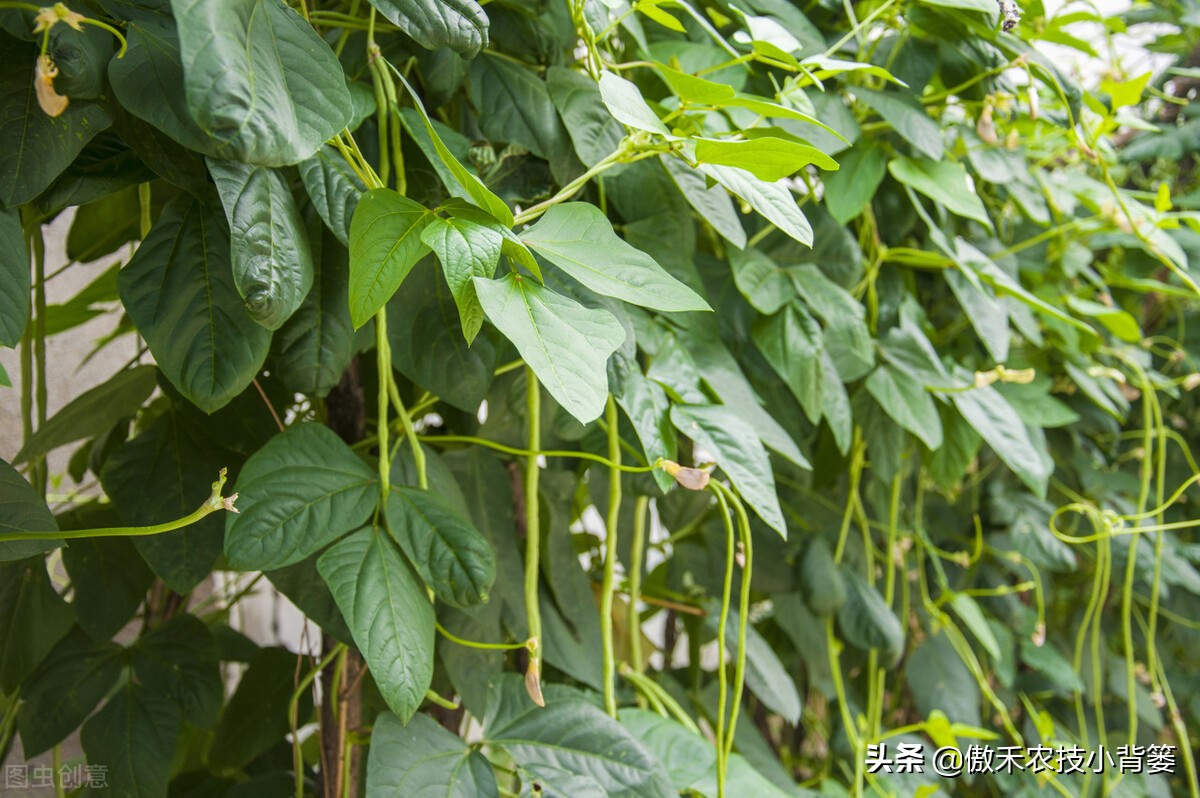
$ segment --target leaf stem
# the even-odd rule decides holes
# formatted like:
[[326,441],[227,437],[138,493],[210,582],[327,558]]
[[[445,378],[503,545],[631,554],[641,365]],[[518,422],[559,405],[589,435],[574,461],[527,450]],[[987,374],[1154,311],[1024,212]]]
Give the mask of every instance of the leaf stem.
[[436,630],[446,638],[452,642],[466,647],[483,650],[514,650],[527,648],[527,643],[522,642],[510,643],[489,643],[464,639],[457,636],[450,632],[443,626],[439,622],[435,621]]
[[540,561],[539,468],[537,451],[540,447],[540,385],[532,369],[526,368],[526,407],[528,431],[527,445],[530,449],[525,462],[524,485],[526,546],[524,568],[524,596],[529,636],[529,663],[525,683],[531,698],[539,707],[545,705],[541,689],[542,635],[538,588]]
[[[417,470],[418,486],[423,490],[428,490],[428,479],[425,453],[420,442],[423,436],[417,434],[411,414],[402,401],[394,379],[388,379],[388,390],[405,434],[413,453],[414,464]],[[388,358],[389,364],[388,369],[390,374],[390,348]]]
[[442,444],[467,444],[478,445],[508,454],[522,457],[537,456],[582,459],[593,461],[625,473],[649,473],[661,467],[658,461],[648,466],[630,466],[586,451],[564,450],[534,450],[512,447],[489,440],[472,436],[452,435],[417,435],[418,439],[435,445]]

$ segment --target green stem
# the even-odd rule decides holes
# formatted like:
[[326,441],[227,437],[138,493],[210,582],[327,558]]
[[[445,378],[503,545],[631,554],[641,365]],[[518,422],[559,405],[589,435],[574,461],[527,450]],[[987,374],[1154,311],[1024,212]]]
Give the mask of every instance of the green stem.
[[658,153],[654,152],[641,153],[625,161],[624,160],[629,151],[628,142],[622,142],[618,149],[597,163],[574,180],[569,183],[556,194],[550,198],[532,206],[519,214],[515,218],[515,225],[527,224],[537,218],[551,207],[571,197],[585,186],[593,177],[618,164],[624,162],[631,162]]
[[420,435],[417,439],[433,444],[465,444],[478,445],[508,454],[522,457],[537,456],[582,459],[593,461],[625,473],[648,473],[660,467],[659,463],[646,466],[628,466],[589,452],[568,450],[543,450],[537,451],[512,447],[489,440],[472,436],[448,435]]
[[399,395],[399,392],[394,380],[390,380],[388,387],[394,408],[400,421],[407,440],[413,453],[414,464],[417,470],[418,486],[423,490],[428,490],[428,482],[426,456],[420,442],[423,436],[417,434],[411,414]]
[[[622,496],[618,415],[615,401],[611,393],[606,402],[605,416],[607,427],[608,454],[612,465],[609,470],[609,491],[606,518],[605,555],[600,606],[600,618],[602,637],[604,692],[605,708],[609,715],[615,719],[617,712],[615,689],[615,660],[613,636],[613,600],[620,508]],[[630,632],[636,635],[636,630]]]
[[726,761],[732,753],[733,745],[745,680],[747,649],[752,562],[752,544],[750,523],[744,505],[738,496],[730,489],[716,481],[709,483],[717,487],[718,492],[725,493],[729,502],[733,506],[738,522],[739,539],[742,545],[741,580],[739,599],[738,638],[733,691],[729,722],[724,743]]
[[443,697],[431,689],[425,691],[425,699],[438,706],[450,710],[457,710],[460,705]]
[[[46,381],[47,370],[46,349],[46,310],[47,306],[45,284],[45,252],[44,239],[41,225],[35,222],[32,232],[32,246],[34,269],[34,302],[35,306],[34,327],[34,351],[36,374],[37,429],[41,430],[45,425],[48,414],[48,391]],[[44,497],[48,484],[48,464],[43,454],[34,461],[34,485]]]
[[394,389],[394,381],[391,368],[390,347],[387,336],[387,312],[385,306],[376,313],[376,337],[378,384],[377,402],[378,422],[378,469],[380,481],[381,500],[385,508],[390,490],[390,459],[388,417],[389,388]]
[[[729,609],[731,601],[733,569],[735,554],[735,536],[728,503],[723,492],[714,487],[713,491],[718,501],[726,535],[726,553],[721,605],[717,633],[718,655],[718,708],[716,742],[717,754],[717,782],[718,798],[725,798],[725,782],[728,766],[724,743],[726,735],[728,694],[728,677],[726,671],[726,637]],[[710,485],[714,486],[718,484],[714,480]]]
[[211,513],[224,509],[237,512],[233,505],[237,494],[222,498],[221,491],[226,481],[226,470],[222,469],[216,482],[212,483],[212,494],[197,510],[182,518],[156,525],[136,527],[120,527],[57,531],[18,531],[0,532],[0,542],[20,540],[35,540],[43,538],[68,539],[132,536],[148,536],[168,532],[185,527],[197,522]]
[[515,642],[517,643],[490,643],[468,640],[457,636],[450,632],[438,622],[435,621],[436,630],[450,641],[459,645],[466,647],[483,650],[514,650],[527,648],[527,643]]
[[319,673],[325,669],[334,659],[348,648],[344,643],[338,643],[323,657],[321,661],[302,678],[293,693],[289,702],[288,715],[292,735],[293,763],[295,791],[295,798],[304,798],[304,761],[299,732],[299,702],[304,693],[311,685]]
[[633,537],[631,543],[631,561],[629,565],[629,618],[628,623],[630,639],[630,665],[633,671],[640,674],[642,670],[641,625],[640,613],[638,608],[641,598],[641,590],[642,568],[644,557],[646,533],[646,526],[649,504],[649,496],[639,496],[636,501],[634,511]]
[[527,443],[530,453],[526,456],[524,480],[525,521],[526,541],[524,583],[524,595],[530,644],[529,667],[526,677],[526,686],[532,699],[540,706],[544,706],[541,689],[542,636],[538,589],[540,563],[539,468],[537,451],[540,447],[540,385],[532,369],[526,369],[526,407],[528,431]]

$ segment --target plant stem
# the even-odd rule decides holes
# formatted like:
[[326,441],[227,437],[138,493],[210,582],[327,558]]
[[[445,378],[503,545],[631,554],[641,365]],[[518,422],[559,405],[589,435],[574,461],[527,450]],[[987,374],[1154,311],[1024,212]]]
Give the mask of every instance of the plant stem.
[[[425,453],[421,445],[421,437],[416,433],[415,426],[410,413],[400,397],[399,392],[394,380],[389,380],[388,389],[391,395],[392,401],[413,454],[414,464],[417,471],[418,485],[422,490],[428,490],[428,483],[426,459]],[[390,349],[388,358],[390,363]]]
[[526,541],[524,581],[524,596],[530,645],[528,670],[526,676],[526,686],[532,700],[540,706],[544,706],[541,689],[542,636],[538,589],[540,562],[539,467],[537,451],[540,447],[540,388],[537,378],[532,369],[526,368],[526,405],[528,432],[527,442],[529,453],[526,458],[524,478],[526,524]]
[[644,495],[637,498],[634,511],[633,537],[631,543],[631,561],[629,565],[629,618],[628,623],[630,638],[630,666],[634,672],[641,674],[643,669],[641,642],[641,623],[638,605],[641,599],[641,583],[646,534],[646,524],[649,506],[649,497]]
[[457,636],[450,632],[438,622],[435,621],[436,630],[445,637],[452,642],[466,647],[483,650],[514,650],[527,648],[527,643],[490,643],[468,640]]
[[620,464],[619,426],[616,404],[611,393],[606,402],[605,418],[608,428],[607,435],[609,459],[613,465],[609,470],[609,491],[606,517],[605,556],[600,606],[600,618],[602,637],[604,691],[605,707],[609,715],[615,719],[617,711],[615,692],[615,661],[613,635],[613,600],[620,508],[622,494]]
[[718,659],[717,667],[719,691],[716,741],[717,755],[717,784],[718,798],[725,798],[725,782],[728,766],[724,743],[726,734],[728,693],[728,677],[726,671],[726,635],[732,588],[733,567],[735,558],[735,536],[728,503],[723,492],[716,488],[717,483],[712,481],[713,490],[718,502],[726,535],[726,553],[721,605],[717,631]]
[[298,732],[299,728],[299,703],[304,691],[308,689],[319,673],[325,669],[330,663],[346,649],[346,645],[339,643],[328,652],[316,666],[312,669],[300,680],[289,701],[288,714],[292,736],[293,764],[295,783],[295,798],[304,798],[304,764],[302,747]]
[[543,450],[537,451],[512,447],[479,437],[455,435],[420,435],[417,439],[433,444],[467,444],[478,445],[508,454],[522,457],[537,456],[582,459],[593,461],[625,473],[648,473],[660,467],[659,463],[646,466],[631,466],[585,451],[563,450]]

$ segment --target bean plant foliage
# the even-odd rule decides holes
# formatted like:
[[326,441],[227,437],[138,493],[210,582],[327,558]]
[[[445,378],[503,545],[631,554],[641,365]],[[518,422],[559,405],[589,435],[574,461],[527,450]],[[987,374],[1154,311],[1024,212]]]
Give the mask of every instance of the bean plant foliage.
[[[1200,292],[1189,265],[1200,258],[1197,124],[1186,98],[1200,80],[1195,3],[1157,0],[1108,18],[1079,3],[1049,14],[1039,0],[491,0],[75,0],[46,7],[4,0],[0,15],[0,344],[20,348],[17,388],[0,388],[25,427],[0,461],[0,756],[62,756],[70,737],[106,784],[59,789],[114,796],[485,796],[1198,795],[1192,751],[1200,728],[1200,545],[1193,536]],[[1174,745],[1172,771],[1063,773],[1025,768],[955,779],[867,768],[867,750],[881,743],[939,747]],[[139,354],[109,379],[48,415],[46,340],[108,313],[116,325],[94,350],[122,341]],[[272,585],[321,630],[284,645],[259,645],[240,631],[241,602]],[[1153,22],[1164,70],[1127,70],[1112,53],[1113,37]],[[47,287],[65,267],[87,271],[86,288],[63,304],[47,303]],[[66,264],[48,262],[42,226],[70,212]],[[1081,82],[1062,52],[1108,64]],[[67,474],[51,473],[48,454],[70,449]]]

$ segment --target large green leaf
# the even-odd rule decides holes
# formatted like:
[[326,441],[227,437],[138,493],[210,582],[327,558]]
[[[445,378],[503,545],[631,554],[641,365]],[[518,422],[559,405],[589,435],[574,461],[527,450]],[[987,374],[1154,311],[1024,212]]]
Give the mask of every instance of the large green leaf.
[[300,392],[312,397],[323,398],[338,383],[354,356],[354,331],[350,316],[348,293],[349,280],[348,252],[330,232],[320,238],[320,247],[315,256],[313,286],[298,309],[274,335],[274,373],[289,390]]
[[[678,444],[676,432],[669,418],[670,402],[664,387],[645,376],[635,358],[618,351],[610,361],[610,367],[613,380],[612,391],[617,402],[631,422],[640,442],[648,464],[653,464],[659,459],[674,460],[678,458]],[[653,473],[660,488],[665,492],[673,482],[673,478],[662,469],[655,469]]]
[[897,92],[884,92],[855,87],[854,92],[856,97],[870,106],[903,138],[911,144],[918,153],[935,160],[943,157],[944,149],[941,130],[938,124],[927,112],[921,104],[908,95]]
[[813,164],[824,170],[837,170],[839,164],[817,148],[794,141],[770,136],[749,139],[733,140],[702,138],[696,140],[696,162],[736,167],[746,170],[761,180],[773,182],[790,176],[803,167]]
[[367,794],[375,798],[488,798],[499,795],[490,764],[481,753],[425,715],[416,715],[406,724],[394,715],[384,712],[374,723],[367,769]]
[[[772,647],[751,624],[746,628],[746,660],[745,681],[747,688],[761,700],[766,708],[780,715],[789,723],[795,725],[799,720],[802,707],[802,700],[795,684]],[[728,651],[737,652],[740,620],[735,609],[730,609],[726,629],[726,647]],[[711,632],[717,633],[720,614],[720,603],[714,599],[708,603],[705,621]]]
[[247,388],[265,359],[272,334],[253,321],[237,295],[230,264],[230,236],[225,220],[209,206],[184,194],[171,200],[119,278],[120,295],[125,308],[146,341],[162,372],[181,393],[203,410],[212,413]]
[[920,381],[906,372],[886,365],[881,365],[866,379],[866,388],[888,415],[901,427],[917,436],[932,451],[942,445],[942,430],[937,408],[932,397],[925,389]]
[[14,459],[16,463],[42,457],[54,449],[72,442],[96,435],[106,430],[122,418],[134,414],[155,389],[157,369],[152,366],[139,366],[119,373],[104,383],[79,395],[46,422],[22,447]]
[[540,768],[587,778],[610,798],[673,798],[677,795],[662,765],[633,734],[575,691],[562,688],[546,691],[546,706],[541,709],[528,699],[521,676],[506,673],[493,684],[484,725],[484,737],[489,744],[503,748],[520,767],[535,771]]
[[[282,648],[273,647],[260,649],[250,660],[248,667],[241,676],[233,696],[227,701],[212,737],[212,743],[206,761],[215,771],[238,770],[267,750],[283,741],[289,730],[288,706],[296,689],[295,682],[299,655]],[[312,707],[311,690],[303,690],[298,703],[298,718],[308,718]]]
[[276,436],[249,459],[239,475],[235,488],[239,495],[238,514],[226,514],[225,552],[231,567],[247,570],[269,570],[297,563],[350,530],[362,525],[375,507],[378,494],[377,476],[332,430],[318,423],[301,423]]
[[209,728],[216,724],[224,696],[216,645],[207,626],[198,617],[184,613],[142,635],[131,648],[131,662],[139,684],[178,703],[189,723],[199,728]]
[[[471,100],[478,114],[478,120],[484,134],[491,140],[520,145],[539,157],[548,159],[569,150],[569,142],[543,79],[515,60],[485,54],[472,61],[470,75]],[[507,220],[497,217],[502,223]]]
[[585,74],[562,66],[551,66],[547,72],[547,87],[553,101],[571,138],[576,155],[585,166],[591,167],[616,151],[626,132],[621,123],[613,117],[603,103],[597,83]]
[[38,55],[37,47],[7,39],[0,57],[0,207],[14,208],[33,199],[51,184],[68,166],[93,137],[109,126],[110,118],[97,103],[89,101],[73,101],[60,116],[53,117],[41,112],[36,98],[34,68]]
[[950,721],[976,727],[981,724],[980,702],[981,697],[979,684],[959,655],[945,631],[932,635],[912,651],[907,660],[905,669],[906,679],[917,709],[925,718],[937,710],[943,711]]
[[787,529],[776,492],[775,481],[769,458],[756,433],[743,417],[729,407],[720,405],[676,405],[672,406],[670,413],[671,419],[677,429],[698,444],[713,457],[742,497],[766,524],[783,536],[787,537]]
[[432,50],[443,47],[447,47],[467,58],[471,58],[488,45],[489,21],[483,9],[473,0],[371,0],[371,4],[387,19],[397,26],[423,47]]
[[93,795],[151,796],[166,794],[176,740],[184,718],[177,704],[166,696],[131,679],[110,698],[106,705],[84,725],[81,736],[82,745],[90,765],[105,767],[105,788],[92,791]]
[[328,228],[344,246],[349,246],[351,222],[359,199],[368,189],[334,147],[327,145],[322,147],[311,157],[299,162],[298,168],[302,182],[315,208]]
[[847,641],[863,650],[874,648],[880,649],[886,664],[894,665],[903,653],[905,634],[900,622],[893,610],[887,605],[879,591],[856,572],[843,569],[847,589],[846,600],[837,613],[838,626]]
[[116,98],[127,111],[156,128],[187,149],[206,154],[216,154],[219,145],[193,119],[189,112],[184,89],[184,74],[180,51],[179,34],[172,14],[169,0],[103,0],[102,5],[115,17],[126,22],[127,51],[123,58],[113,58],[108,65],[109,80]]
[[560,405],[582,423],[588,423],[601,415],[608,392],[605,364],[608,358],[625,341],[626,331],[613,315],[601,309],[590,309],[531,280],[511,274],[500,280],[475,279],[477,295],[489,319],[510,340],[541,382]]
[[[214,440],[211,431],[199,422],[199,415],[172,401],[172,406],[156,418],[136,437],[124,443],[110,455],[101,472],[101,482],[126,524],[146,525],[163,523],[189,515],[211,494],[211,484],[221,468],[236,467],[242,458],[224,448]],[[185,528],[157,535],[134,537],[133,544],[155,573],[177,592],[188,593],[207,576],[220,556],[223,519],[214,513]]]
[[468,345],[473,341],[483,323],[484,315],[475,293],[473,277],[491,278],[495,274],[504,241],[504,235],[493,227],[464,218],[452,217],[448,219],[436,218],[421,232],[421,239],[438,257],[459,313],[463,333]]
[[1041,444],[1035,443],[1016,411],[993,386],[985,386],[960,393],[950,394],[956,408],[1003,462],[1036,494],[1043,497],[1054,466]]
[[609,71],[605,71],[600,75],[599,88],[603,102],[613,117],[628,127],[666,136],[670,133],[664,124],[649,106],[642,96],[641,92],[635,84]]
[[436,217],[422,205],[390,189],[380,188],[367,192],[358,202],[351,225],[350,238],[350,285],[349,298],[352,320],[356,328],[363,326],[393,295],[416,263],[431,250],[421,239],[422,232]]
[[388,530],[438,599],[453,606],[464,607],[486,602],[496,575],[496,562],[490,543],[461,513],[444,498],[430,491],[396,486],[389,495],[386,508]]
[[214,141],[217,157],[270,166],[292,165],[308,157],[351,122],[352,103],[341,67],[329,46],[302,17],[279,0],[171,0],[178,29],[187,103],[191,116]]
[[10,694],[40,664],[54,647],[70,630],[73,620],[70,606],[57,593],[47,572],[44,557],[36,556],[29,559],[0,565],[0,691]]
[[55,519],[42,497],[16,469],[0,459],[0,532],[41,532],[50,534],[33,539],[0,542],[0,562],[16,561],[65,546],[65,540],[52,536],[59,529]]
[[0,210],[0,346],[15,347],[23,334],[29,317],[30,297],[30,264],[25,237],[18,210]]
[[676,157],[663,155],[660,161],[688,203],[698,213],[712,226],[715,231],[732,244],[736,251],[745,247],[747,238],[738,213],[728,193],[719,185],[707,186],[705,177]]
[[421,580],[404,559],[396,545],[380,527],[359,530],[326,551],[318,561],[318,569],[330,587],[354,638],[389,708],[405,723],[410,719],[423,700],[433,676],[435,631],[433,609]]
[[593,204],[573,202],[552,206],[540,220],[520,236],[525,243],[591,290],[645,307],[666,311],[711,310],[700,296],[666,272],[653,258],[617,237],[607,217]]
[[768,315],[774,314],[786,305],[795,293],[790,276],[774,260],[757,248],[749,247],[743,250],[737,250],[729,252],[729,260],[735,284],[742,296],[759,312]]
[[96,642],[79,627],[75,627],[55,647],[40,666],[22,687],[22,701],[17,719],[25,757],[34,757],[60,742],[81,725],[117,682],[123,666],[120,646],[105,640]]
[[762,318],[753,326],[752,337],[754,343],[800,404],[809,420],[815,423],[820,419],[822,411],[822,385],[824,378],[821,362],[824,345],[820,327],[809,313],[793,301],[774,315]]
[[841,224],[845,224],[860,214],[867,206],[876,192],[886,172],[887,158],[881,149],[866,142],[861,142],[841,157],[841,168],[835,173],[824,178],[825,192],[824,199],[825,205],[831,216]]
[[781,182],[766,182],[737,167],[708,164],[702,164],[697,168],[746,202],[751,207],[787,235],[804,245],[811,246],[813,242],[812,229],[789,189]]
[[991,229],[991,220],[981,200],[969,185],[965,168],[960,164],[951,161],[903,158],[898,158],[888,162],[888,168],[893,177],[944,206],[952,212],[979,222],[987,228]]
[[208,164],[228,220],[232,240],[231,255],[234,283],[252,318],[268,329],[277,329],[294,313],[306,296],[313,283],[313,259],[306,230],[288,184],[281,172],[276,169],[237,162],[209,159]]
[[[62,552],[63,562],[71,581],[74,592],[73,606],[78,624],[96,640],[107,640],[121,630],[144,602],[146,593],[155,577],[129,538],[113,538],[87,538],[75,540]],[[119,519],[102,523],[107,526],[118,526]],[[110,508],[107,512],[117,515]]]

